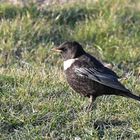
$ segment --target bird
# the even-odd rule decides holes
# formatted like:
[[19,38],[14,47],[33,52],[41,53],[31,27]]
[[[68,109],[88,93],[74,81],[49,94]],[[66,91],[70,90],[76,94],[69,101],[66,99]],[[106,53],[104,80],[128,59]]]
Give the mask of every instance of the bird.
[[87,110],[92,110],[94,102],[95,101],[97,97],[104,95],[115,95],[120,96],[127,97],[140,101],[140,97],[136,95],[135,95],[128,89],[119,81],[119,76],[112,70],[107,67],[100,61],[95,57],[88,53],[84,50],[81,44],[76,41],[67,41],[57,46],[59,47],[54,47],[52,50],[60,53],[62,57],[63,61],[64,72],[68,83],[72,88],[75,91],[81,95],[82,95],[89,98],[89,103],[87,107]]

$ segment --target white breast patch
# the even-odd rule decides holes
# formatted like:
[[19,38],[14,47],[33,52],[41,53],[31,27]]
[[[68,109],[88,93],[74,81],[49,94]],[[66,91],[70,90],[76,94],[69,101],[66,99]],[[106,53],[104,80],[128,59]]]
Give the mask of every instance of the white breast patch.
[[64,70],[66,70],[78,59],[74,58],[76,59],[69,59],[65,61],[64,60],[63,67],[64,65]]

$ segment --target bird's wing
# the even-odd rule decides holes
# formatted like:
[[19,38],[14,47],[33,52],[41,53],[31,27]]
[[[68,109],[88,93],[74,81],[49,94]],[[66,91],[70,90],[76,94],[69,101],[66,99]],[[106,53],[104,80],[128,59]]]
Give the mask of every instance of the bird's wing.
[[83,77],[88,78],[101,84],[112,88],[120,90],[126,92],[131,92],[123,86],[118,80],[117,77],[110,73],[105,73],[104,71],[98,70],[94,68],[80,67],[75,67],[75,73],[79,76]]

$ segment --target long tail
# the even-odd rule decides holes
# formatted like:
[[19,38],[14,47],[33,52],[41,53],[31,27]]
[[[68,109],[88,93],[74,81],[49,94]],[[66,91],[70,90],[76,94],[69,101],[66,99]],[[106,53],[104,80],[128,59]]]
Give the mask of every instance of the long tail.
[[132,92],[129,92],[121,94],[121,96],[128,97],[129,97],[135,100],[140,101],[140,97],[131,93]]

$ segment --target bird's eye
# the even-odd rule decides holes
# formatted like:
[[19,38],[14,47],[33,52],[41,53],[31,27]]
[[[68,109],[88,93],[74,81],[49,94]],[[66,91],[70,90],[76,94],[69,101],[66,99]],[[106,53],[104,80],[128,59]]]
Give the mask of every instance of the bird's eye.
[[63,48],[63,51],[66,52],[68,50],[65,48]]

